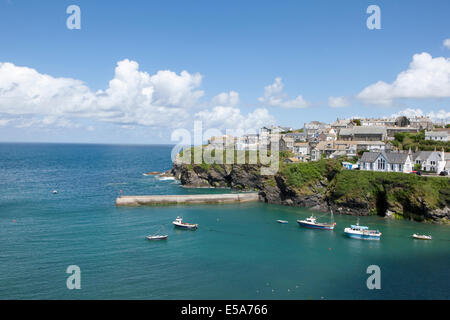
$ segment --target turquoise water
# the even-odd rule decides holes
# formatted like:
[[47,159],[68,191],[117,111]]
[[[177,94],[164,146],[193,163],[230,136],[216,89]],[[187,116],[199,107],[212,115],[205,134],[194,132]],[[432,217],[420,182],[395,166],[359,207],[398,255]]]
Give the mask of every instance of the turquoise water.
[[[382,240],[378,242],[349,239],[343,235],[343,228],[357,221],[352,216],[334,216],[338,226],[334,232],[299,228],[294,220],[311,215],[306,209],[254,203],[250,204],[115,208],[114,201],[121,188],[125,194],[174,194],[214,192],[231,192],[227,190],[186,189],[173,181],[159,181],[150,176],[142,176],[144,172],[170,169],[170,146],[133,146],[38,144],[0,144],[0,299],[389,299],[449,299],[450,227],[364,216],[359,223],[382,230]],[[81,290],[67,290],[65,269],[70,265],[78,265],[81,270]],[[366,286],[366,267],[377,264],[381,269],[381,290],[368,290]],[[174,230],[170,223],[178,214],[187,221],[200,224],[197,231]],[[170,237],[165,242],[150,242],[144,238],[163,225]],[[415,232],[433,234],[433,241],[414,240],[409,237]],[[287,225],[275,223],[277,219],[289,220]],[[329,216],[319,214],[320,220],[328,221]],[[59,194],[51,194],[55,188]]]

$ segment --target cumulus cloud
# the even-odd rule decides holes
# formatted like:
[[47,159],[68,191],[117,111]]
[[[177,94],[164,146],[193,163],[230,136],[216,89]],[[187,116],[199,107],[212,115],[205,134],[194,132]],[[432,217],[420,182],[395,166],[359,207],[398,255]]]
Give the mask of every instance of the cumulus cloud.
[[[169,70],[161,70],[152,75],[140,70],[137,62],[126,59],[117,63],[114,74],[106,89],[94,92],[80,80],[69,78],[59,78],[40,73],[32,68],[17,66],[11,63],[0,63],[0,115],[4,115],[7,120],[1,120],[0,126],[15,124],[18,128],[37,127],[55,127],[76,128],[81,126],[75,121],[82,119],[116,124],[121,128],[131,129],[141,126],[170,129],[191,127],[193,119],[203,120],[206,126],[227,129],[243,129],[256,128],[275,122],[273,118],[266,109],[257,109],[244,116],[239,108],[239,94],[234,91],[220,93],[211,100],[211,109],[206,109],[200,100],[205,94],[200,88],[202,81],[202,75],[185,71],[178,74]],[[94,126],[87,126],[87,130],[92,131]]]
[[263,104],[271,107],[294,108],[307,108],[311,104],[300,95],[293,99],[288,101],[287,96],[283,91],[284,85],[281,78],[277,77],[273,84],[264,87],[264,96],[257,99]]
[[70,117],[93,118],[102,121],[129,125],[174,126],[180,125],[189,115],[188,109],[196,105],[199,98],[205,93],[197,88],[201,85],[202,76],[198,74],[193,74],[183,71],[179,74],[168,70],[158,71],[154,76],[140,70],[137,62],[126,59],[118,62],[115,69],[114,78],[110,81],[107,89],[94,92],[89,89],[82,81],[69,78],[58,78],[42,74],[31,68],[15,66],[11,63],[0,63],[0,113],[15,116],[21,115],[51,117],[40,120],[33,120],[37,123],[46,124],[62,124],[62,117]]
[[446,48],[450,49],[450,38],[447,38],[449,39],[445,39],[443,42],[443,44]]
[[11,121],[8,119],[0,119],[0,127],[5,126]]
[[329,107],[335,108],[346,107],[350,106],[350,102],[348,98],[344,97],[336,97],[330,96],[328,100],[328,103]]
[[393,117],[403,116],[410,117],[419,117],[426,116],[430,118],[431,120],[441,122],[449,122],[450,120],[450,112],[442,109],[438,111],[433,111],[426,113],[425,113],[419,108],[415,109],[411,108],[407,108],[405,109],[400,111],[390,116]]
[[450,59],[442,57],[433,58],[430,54],[425,52],[420,54],[415,54],[407,70],[400,73],[392,84],[380,81],[367,87],[357,95],[357,98],[362,100],[366,103],[384,105],[392,105],[394,99],[411,98],[441,98],[450,97]]
[[216,128],[220,130],[233,130],[254,131],[263,126],[273,124],[275,123],[275,120],[270,114],[266,108],[259,108],[250,113],[246,116],[242,114],[240,109],[238,108],[223,106],[217,106],[212,108],[212,110],[204,110],[195,114],[195,118],[202,121],[205,128]]
[[221,93],[214,97],[211,102],[212,106],[223,106],[236,107],[239,103],[239,95],[236,91],[231,91],[227,93],[225,92]]

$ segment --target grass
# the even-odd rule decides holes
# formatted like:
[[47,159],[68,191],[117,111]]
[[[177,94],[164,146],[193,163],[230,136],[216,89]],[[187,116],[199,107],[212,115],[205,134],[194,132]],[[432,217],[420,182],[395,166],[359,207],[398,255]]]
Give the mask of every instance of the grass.
[[345,170],[337,174],[333,182],[331,196],[337,202],[351,199],[360,200],[365,200],[371,202],[376,202],[380,193],[384,193],[387,201],[393,204],[398,203],[404,206],[421,207],[423,201],[432,209],[440,208],[446,205],[450,207],[450,180],[446,178],[434,177],[421,177],[413,174],[358,171]]

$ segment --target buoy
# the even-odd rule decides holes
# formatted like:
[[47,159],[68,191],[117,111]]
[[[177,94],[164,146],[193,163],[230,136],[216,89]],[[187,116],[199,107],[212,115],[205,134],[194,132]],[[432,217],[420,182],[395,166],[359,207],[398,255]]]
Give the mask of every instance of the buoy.
[[53,194],[57,194],[59,192],[57,190],[53,190]]

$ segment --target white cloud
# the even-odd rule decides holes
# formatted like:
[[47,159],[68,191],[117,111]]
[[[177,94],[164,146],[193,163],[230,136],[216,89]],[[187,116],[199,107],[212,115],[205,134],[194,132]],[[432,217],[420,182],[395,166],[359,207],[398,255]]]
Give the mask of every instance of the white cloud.
[[259,108],[250,113],[246,116],[241,113],[240,109],[231,107],[217,106],[210,110],[204,110],[195,114],[195,118],[202,121],[205,128],[216,128],[220,130],[244,130],[242,131],[256,130],[263,126],[275,123],[275,119],[270,115],[267,109],[263,108]]
[[0,119],[0,127],[5,126],[12,120],[9,119]]
[[333,108],[347,107],[350,106],[350,102],[348,98],[344,97],[336,97],[330,96],[328,100],[328,105]]
[[450,97],[450,59],[442,57],[433,58],[430,54],[425,52],[420,54],[415,54],[407,70],[400,73],[392,84],[380,81],[367,87],[356,96],[367,103],[385,105],[392,105],[394,99],[411,98],[441,98]]
[[450,38],[448,38],[443,41],[443,45],[449,49],[450,49]]
[[295,98],[291,100],[287,100],[287,95],[283,91],[284,84],[282,83],[282,79],[278,76],[272,84],[264,87],[264,96],[257,99],[265,105],[274,107],[291,108],[307,108],[311,104],[300,95]]
[[236,91],[231,91],[227,93],[225,92],[221,93],[213,98],[211,102],[212,106],[221,106],[236,107],[239,103],[239,95]]
[[[79,80],[68,78],[58,78],[42,74],[31,68],[15,66],[11,63],[0,63],[0,113],[13,120],[1,121],[0,126],[14,123],[17,128],[38,127],[55,127],[74,128],[81,127],[77,120],[86,120],[116,124],[121,128],[131,129],[141,126],[170,129],[191,127],[194,119],[203,120],[206,126],[227,129],[240,129],[257,128],[275,122],[273,118],[266,109],[257,109],[244,116],[239,108],[239,94],[234,91],[220,93],[211,100],[211,110],[203,108],[200,100],[205,94],[200,88],[203,77],[197,73],[193,74],[183,71],[178,74],[168,70],[158,71],[152,75],[140,70],[137,62],[126,59],[117,63],[113,78],[106,89],[94,92]],[[86,130],[92,131],[95,127],[87,125]]]
[[438,111],[437,112],[433,111],[426,113],[425,113],[419,108],[415,109],[411,108],[407,108],[405,109],[400,111],[395,114],[392,114],[391,117],[405,116],[408,117],[417,117],[426,116],[433,120],[434,121],[439,121],[449,122],[450,120],[450,112],[442,109]]
[[[178,74],[168,70],[160,71],[153,75],[140,71],[137,62],[126,59],[118,62],[114,77],[109,83],[109,87],[105,90],[100,90],[94,93],[81,81],[69,78],[56,78],[49,75],[41,74],[35,70],[27,67],[18,67],[11,63],[0,63],[0,113],[15,116],[21,115],[51,117],[43,120],[34,120],[35,124],[51,124],[64,125],[61,118],[68,117],[94,118],[101,121],[130,125],[163,126],[175,127],[179,125],[190,116],[187,109],[195,106],[199,98],[205,93],[197,88],[201,85],[202,76],[198,74],[191,74],[185,71]],[[51,120],[55,118],[60,120]]]

